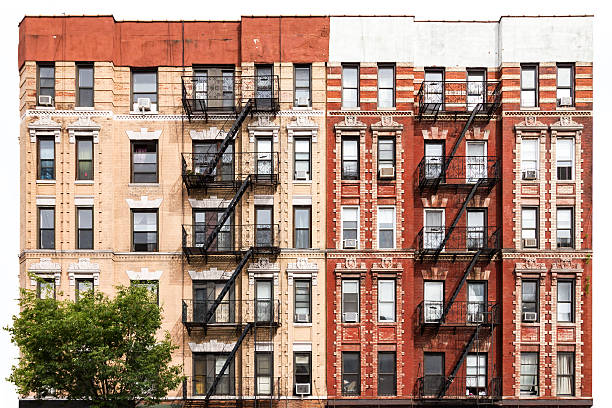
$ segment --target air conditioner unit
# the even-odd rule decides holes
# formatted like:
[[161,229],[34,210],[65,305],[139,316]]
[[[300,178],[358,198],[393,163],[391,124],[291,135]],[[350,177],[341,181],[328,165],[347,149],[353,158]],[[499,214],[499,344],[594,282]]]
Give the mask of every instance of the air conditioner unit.
[[151,99],[149,98],[138,98],[137,101],[138,110],[141,111],[150,111],[151,109]]
[[533,248],[537,247],[537,240],[534,238],[525,238],[527,239],[523,239],[523,247],[526,248]]
[[562,98],[558,98],[558,105],[561,106],[572,106],[572,98],[570,97],[560,97]]
[[39,95],[38,98],[38,105],[41,106],[52,106],[53,104],[53,100],[52,96],[48,95]]
[[295,393],[299,395],[309,395],[311,392],[311,385],[308,383],[301,384],[297,383],[299,384],[295,384]]
[[484,313],[480,312],[471,312],[473,313],[468,313],[468,323],[484,323],[485,319]]
[[382,178],[391,178],[395,176],[395,169],[392,167],[384,167],[379,169],[379,177]]
[[294,106],[301,107],[308,107],[309,105],[309,98],[305,97],[299,97],[297,98],[296,99],[296,105]]
[[308,178],[308,171],[306,170],[299,170],[295,172],[295,179],[298,180],[307,180]]
[[523,321],[526,322],[533,322],[537,321],[537,312],[524,312],[523,315]]
[[537,178],[537,174],[536,170],[524,170],[522,173],[522,179],[525,180],[534,180]]
[[343,321],[346,322],[357,322],[358,320],[358,313],[356,312],[346,312],[344,313],[343,314],[344,318]]
[[345,239],[343,242],[343,248],[348,249],[356,249],[357,245],[357,240],[355,239]]
[[296,314],[296,322],[301,323],[307,323],[309,322],[309,318],[308,314]]

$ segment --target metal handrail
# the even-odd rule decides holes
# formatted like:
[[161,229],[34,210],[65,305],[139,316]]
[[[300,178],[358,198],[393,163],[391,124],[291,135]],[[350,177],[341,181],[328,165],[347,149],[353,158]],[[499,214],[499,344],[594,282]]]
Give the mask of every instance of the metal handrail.
[[500,180],[501,171],[500,160],[495,156],[466,156],[455,156],[453,160],[448,163],[445,174],[443,174],[444,167],[448,160],[448,158],[441,156],[423,156],[417,167],[420,186],[433,182],[440,178],[440,184],[459,184],[464,185],[476,183],[480,179],[484,179],[495,183]]
[[226,183],[235,184],[242,181],[246,177],[251,174],[253,183],[262,182],[274,182],[278,181],[280,168],[279,156],[279,152],[224,152],[220,161],[211,172],[206,172],[207,165],[215,158],[216,152],[202,153],[181,153],[182,167],[182,175],[188,185],[197,184],[203,184]]
[[258,326],[277,325],[280,323],[281,311],[281,304],[279,300],[267,299],[235,300],[236,299],[222,300],[216,308],[210,321],[206,323],[206,312],[215,305],[215,299],[205,300],[201,301],[190,299],[182,299],[182,320],[183,324],[195,326],[212,325],[222,326],[227,325],[237,325],[249,323],[253,323]]
[[416,386],[418,398],[435,399],[440,399],[438,395],[444,384],[451,381],[442,399],[497,399],[501,397],[501,378],[497,377],[489,378],[488,375],[484,375],[485,384],[482,384],[482,377],[475,375],[456,377],[452,378],[442,375],[426,375],[418,377]]
[[441,81],[422,81],[417,96],[419,115],[432,111],[461,112],[470,112],[475,109],[479,109],[478,113],[490,115],[494,112],[490,109],[496,109],[499,105],[501,101],[501,81],[483,81],[451,80],[443,80]]
[[428,250],[434,251],[438,250],[445,251],[474,251],[480,249],[499,249],[501,244],[500,239],[500,231],[496,226],[478,227],[471,227],[463,226],[461,227],[455,227],[451,232],[443,248],[439,248],[443,243],[445,237],[450,230],[450,227],[423,227],[417,235],[417,250]]
[[454,301],[445,317],[443,314],[444,309],[448,302],[440,301],[431,301],[423,300],[417,307],[420,325],[424,325],[430,324],[456,326],[471,326],[480,324],[485,325],[494,325],[498,323],[499,317],[497,313],[498,305],[494,302]]
[[252,247],[255,248],[280,248],[280,224],[233,224],[229,221],[221,229],[209,247],[205,249],[205,243],[208,236],[212,234],[217,225],[216,223],[208,223],[182,224],[182,246],[184,250],[195,251],[201,251],[204,253],[231,253],[245,251]]

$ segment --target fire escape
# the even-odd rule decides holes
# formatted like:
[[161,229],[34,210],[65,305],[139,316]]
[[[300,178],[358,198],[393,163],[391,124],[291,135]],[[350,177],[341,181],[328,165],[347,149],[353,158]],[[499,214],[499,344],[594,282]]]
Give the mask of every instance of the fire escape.
[[500,394],[499,378],[491,378],[485,373],[486,384],[479,383],[483,378],[466,374],[465,378],[458,377],[461,368],[472,349],[480,350],[479,344],[488,339],[492,339],[494,330],[499,321],[498,306],[487,299],[478,302],[457,300],[470,274],[477,264],[487,265],[500,250],[500,228],[487,225],[486,214],[482,216],[482,222],[477,225],[458,226],[466,213],[469,204],[476,194],[487,196],[500,180],[501,174],[500,160],[495,156],[477,155],[467,152],[465,156],[456,155],[471,126],[478,122],[487,124],[501,105],[501,82],[492,83],[485,80],[480,82],[468,81],[423,81],[418,93],[418,121],[437,121],[441,116],[456,121],[465,121],[448,155],[441,148],[441,154],[437,156],[424,155],[418,167],[418,181],[416,187],[421,195],[430,196],[439,192],[453,195],[461,205],[447,228],[444,224],[445,212],[439,218],[441,223],[432,225],[425,224],[418,234],[416,257],[420,262],[436,264],[441,258],[449,262],[462,262],[467,263],[460,278],[449,299],[445,300],[443,292],[439,301],[425,300],[418,305],[419,326],[421,336],[427,333],[434,336],[444,332],[453,334],[465,342],[449,373],[445,373],[444,362],[441,373],[433,374],[425,372],[417,381],[416,394],[426,404],[436,406],[450,400],[454,404],[460,400],[470,404],[474,399],[479,402],[495,400]]
[[[207,217],[205,221],[182,225],[182,248],[189,264],[230,261],[235,266],[231,275],[213,299],[183,299],[182,304],[182,321],[190,336],[193,330],[202,330],[205,337],[210,329],[215,329],[215,333],[228,328],[237,338],[222,367],[214,370],[214,381],[207,378],[197,394],[194,378],[193,393],[199,395],[199,399],[187,399],[187,383],[183,388],[184,406],[209,406],[221,383],[230,375],[230,368],[242,343],[252,334],[255,343],[262,338],[271,342],[276,329],[280,323],[280,304],[278,300],[256,298],[252,300],[233,299],[235,284],[245,266],[260,255],[275,257],[280,252],[278,224],[257,220],[253,223],[236,223],[236,211],[247,191],[262,188],[274,190],[278,185],[279,171],[278,151],[235,152],[234,143],[247,116],[260,112],[275,114],[279,109],[278,77],[273,75],[261,75],[252,77],[231,78],[230,97],[226,92],[213,94],[212,89],[228,89],[228,76],[220,77],[183,76],[182,81],[183,108],[189,121],[201,119],[208,121],[211,114],[223,111],[234,119],[226,133],[219,130],[222,141],[206,152],[182,153],[182,178],[189,196],[200,196],[209,192],[223,195],[227,206],[219,207],[214,217]],[[236,384],[241,391],[227,394],[235,398],[238,407],[243,393],[250,394],[256,407],[259,392],[257,383],[247,390],[242,386],[246,379],[237,374]],[[260,398],[271,405],[275,390],[273,383],[269,392]]]

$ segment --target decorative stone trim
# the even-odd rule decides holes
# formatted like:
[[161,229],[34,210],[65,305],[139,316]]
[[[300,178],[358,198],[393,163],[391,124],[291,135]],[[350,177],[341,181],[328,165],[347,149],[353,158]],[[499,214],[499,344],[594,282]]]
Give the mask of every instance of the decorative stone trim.
[[[140,131],[136,131],[126,130],[127,137],[131,140],[157,140],[161,137],[162,130],[148,131],[148,128],[141,128]],[[148,121],[148,116],[146,118]]]
[[211,197],[198,200],[199,199],[189,198],[188,200],[192,208],[225,208],[229,206],[231,200],[222,199],[215,196],[211,196]]
[[381,131],[386,131],[395,132],[403,130],[403,124],[397,123],[399,122],[394,121],[392,116],[381,116],[381,120],[371,125],[372,130]]
[[75,279],[80,278],[93,278],[94,282],[94,286],[99,286],[99,281],[100,267],[98,263],[92,263],[89,258],[79,258],[78,263],[71,263],[68,268],[69,282],[70,286],[75,286]]
[[94,196],[92,195],[76,195],[74,201],[75,206],[93,206],[94,204]]
[[93,137],[93,143],[99,143],[99,133],[101,126],[95,122],[88,116],[80,116],[76,121],[69,125],[67,127],[69,134],[69,143],[75,143],[75,138],[79,136]]
[[53,136],[55,139],[55,143],[61,143],[61,125],[53,120],[48,116],[40,116],[39,119],[29,124],[28,125],[30,136],[30,142],[35,143],[38,136]]
[[236,342],[224,343],[218,341],[214,339],[209,340],[211,341],[200,343],[195,343],[189,342],[189,347],[192,353],[198,353],[213,352],[217,353],[224,352],[231,352],[235,346]]
[[377,279],[378,277],[383,275],[387,277],[401,277],[403,270],[402,266],[399,264],[393,264],[393,257],[384,257],[380,259],[380,263],[373,263],[371,270],[373,279]]
[[474,267],[470,274],[469,274],[467,279],[471,280],[488,281],[490,276],[491,271],[490,270],[486,270],[479,267]]
[[205,280],[227,280],[232,276],[232,271],[219,270],[214,267],[207,270],[197,271],[189,270],[188,272],[192,280],[192,281]]
[[525,257],[523,262],[519,262],[515,264],[515,271],[518,277],[521,276],[520,272],[533,272],[542,273],[540,272],[546,273],[547,267],[546,269],[546,264],[537,262],[539,260],[535,257]]
[[[40,258],[38,263],[30,264],[27,271],[39,278],[55,279],[55,284],[57,288],[60,284],[61,270],[61,265],[58,263],[51,262],[51,258]],[[30,282],[32,286],[36,286],[36,280],[33,276]]]
[[345,116],[345,120],[334,125],[336,131],[343,130],[364,130],[368,127],[364,123],[360,122],[357,118],[357,116],[351,116]]
[[292,287],[294,278],[298,278],[311,279],[313,286],[317,286],[317,277],[319,268],[318,264],[308,262],[308,258],[298,257],[295,263],[289,263],[286,270],[288,277],[288,285]]
[[422,130],[422,134],[424,139],[427,140],[441,140],[446,139],[448,133],[448,129],[444,129],[440,132],[438,127],[431,127],[429,131],[425,129]]
[[432,267],[429,269],[425,269],[421,270],[421,275],[422,273],[423,280],[445,280],[447,276],[448,272],[448,270],[441,270],[440,268],[436,267]]
[[549,126],[537,120],[536,116],[531,114],[525,117],[523,121],[515,125],[515,130],[547,130]]
[[254,198],[254,205],[274,205],[274,196],[272,195],[255,195]]
[[279,283],[279,276],[280,268],[279,263],[271,263],[269,258],[263,257],[252,263],[247,270],[249,278],[249,285],[254,285],[255,279],[268,278],[273,278],[274,284],[277,287]]
[[424,207],[445,207],[447,206],[448,198],[439,196],[437,194],[435,195],[431,195],[431,197],[430,198],[424,197],[421,198],[423,206]]
[[162,198],[150,200],[149,201],[148,196],[141,196],[140,200],[132,199],[126,199],[127,204],[131,208],[159,208],[161,205],[163,199]]
[[190,130],[190,135],[192,140],[222,140],[227,136],[227,132],[214,126],[207,129],[203,129],[202,131]]
[[297,205],[312,205],[312,196],[308,195],[309,196],[293,196],[292,201],[293,206]]
[[265,341],[257,341],[255,344],[255,351],[258,352],[273,352],[274,350],[274,346],[273,342]]
[[126,272],[130,280],[131,281],[136,280],[134,281],[143,280],[160,280],[163,271],[160,270],[156,271],[148,271],[150,269],[142,267],[140,272],[127,270]]
[[36,198],[36,205],[39,206],[55,206],[56,204],[56,197],[51,195],[37,195]]
[[256,137],[260,136],[267,137],[272,136],[273,140],[273,143],[278,143],[278,137],[280,126],[271,121],[269,115],[263,115],[261,116],[257,116],[257,121],[247,126],[249,135],[249,139],[250,143],[254,143]]
[[[553,111],[540,111],[538,112],[529,112],[529,115],[533,117],[543,117],[558,116],[563,115],[563,112]],[[502,116],[507,117],[523,116],[527,113],[524,111],[519,111],[504,111]],[[572,115],[575,116],[589,117],[592,116],[592,111],[572,111]]]
[[481,140],[485,141],[489,139],[490,130],[488,129],[482,131],[480,127],[475,127],[474,126],[473,131],[468,131],[466,134],[465,139],[468,140]]
[[307,116],[296,116],[296,119],[288,124],[286,126],[288,134],[288,142],[292,144],[294,136],[300,136],[311,137],[313,143],[317,143],[318,125]]
[[382,115],[405,116],[414,116],[413,111],[400,111],[392,110],[388,111],[382,110],[347,110],[342,110],[338,111],[327,111],[328,116],[344,116],[348,115],[361,116],[378,116]]

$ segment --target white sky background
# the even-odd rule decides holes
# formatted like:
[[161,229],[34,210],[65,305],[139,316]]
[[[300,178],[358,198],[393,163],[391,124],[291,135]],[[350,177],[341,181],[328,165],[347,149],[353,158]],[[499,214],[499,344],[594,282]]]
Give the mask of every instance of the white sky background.
[[[612,230],[611,217],[605,210],[612,198],[612,180],[605,176],[612,173],[608,164],[612,161],[611,130],[605,128],[612,108],[610,42],[612,38],[610,6],[603,1],[545,1],[541,0],[485,1],[412,1],[354,0],[258,1],[250,0],[152,1],[142,0],[133,2],[112,0],[93,2],[69,0],[4,0],[0,8],[1,56],[0,119],[3,141],[0,151],[0,189],[3,197],[0,201],[0,229],[0,258],[4,266],[0,283],[0,326],[7,326],[17,311],[19,231],[19,160],[18,137],[19,133],[17,49],[18,43],[18,24],[25,15],[52,15],[71,14],[104,15],[113,14],[116,20],[238,20],[241,15],[343,15],[370,14],[413,15],[420,20],[498,20],[501,15],[546,15],[595,14],[595,66],[594,165],[594,277],[592,285],[594,298],[594,344],[593,373],[595,408],[612,406],[612,396],[608,379],[612,376],[612,354],[610,350],[612,327],[609,298],[612,287],[612,273],[606,269],[605,254]],[[2,329],[0,333],[0,407],[17,407],[17,398],[14,387],[5,380],[17,355],[17,349],[10,344],[8,333]]]

